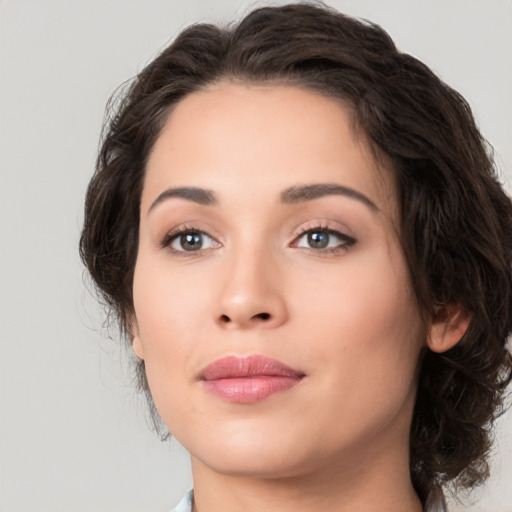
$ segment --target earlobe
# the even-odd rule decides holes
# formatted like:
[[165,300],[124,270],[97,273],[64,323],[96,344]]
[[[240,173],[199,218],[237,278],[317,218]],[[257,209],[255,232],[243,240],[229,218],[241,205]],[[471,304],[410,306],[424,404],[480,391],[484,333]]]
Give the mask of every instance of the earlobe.
[[461,306],[452,304],[439,309],[433,321],[430,326],[427,341],[428,348],[434,352],[441,353],[453,348],[457,344],[467,331],[471,318],[468,312]]
[[131,323],[132,343],[132,347],[137,357],[142,360],[144,359],[144,352],[136,319],[132,319]]
[[133,349],[137,357],[142,360],[144,359],[144,355],[143,346],[139,337],[137,336],[138,337],[133,337],[132,344]]

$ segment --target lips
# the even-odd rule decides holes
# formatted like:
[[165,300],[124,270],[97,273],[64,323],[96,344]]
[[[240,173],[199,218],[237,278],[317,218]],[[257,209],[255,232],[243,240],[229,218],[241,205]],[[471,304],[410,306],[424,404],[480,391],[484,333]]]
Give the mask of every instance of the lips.
[[250,404],[263,400],[276,393],[282,392],[294,387],[304,378],[305,374],[288,366],[277,360],[263,356],[250,356],[246,357],[228,356],[217,360],[205,367],[198,376],[207,390],[220,398],[230,402]]

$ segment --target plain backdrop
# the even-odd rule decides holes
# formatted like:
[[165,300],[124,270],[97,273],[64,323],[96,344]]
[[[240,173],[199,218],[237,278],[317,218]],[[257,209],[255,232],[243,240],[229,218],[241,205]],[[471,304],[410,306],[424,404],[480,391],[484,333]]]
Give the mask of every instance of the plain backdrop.
[[[229,22],[264,2],[144,0],[0,0],[0,128],[1,140],[0,225],[0,337],[0,512],[169,511],[191,484],[187,454],[176,442],[162,443],[147,428],[143,399],[135,392],[124,352],[117,341],[107,338],[100,309],[85,285],[77,250],[85,189],[92,172],[105,103],[118,85],[134,75],[183,28],[196,21]],[[512,1],[506,0],[334,0],[327,3],[349,14],[373,20],[388,30],[400,48],[422,59],[469,100],[483,133],[495,147],[504,183],[512,181]],[[453,506],[451,510],[512,512],[512,412],[500,422],[491,482],[470,498],[481,502],[471,506]]]

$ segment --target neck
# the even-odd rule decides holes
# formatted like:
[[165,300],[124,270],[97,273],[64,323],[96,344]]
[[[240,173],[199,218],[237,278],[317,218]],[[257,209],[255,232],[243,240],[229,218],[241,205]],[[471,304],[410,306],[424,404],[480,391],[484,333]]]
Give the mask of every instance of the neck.
[[[348,456],[343,458],[343,462],[336,461],[300,474],[270,478],[222,474],[212,470],[192,456],[192,467],[194,482],[194,512],[216,512],[233,511],[254,512],[264,510],[268,512],[298,512],[316,510],[326,512],[422,512],[422,505],[411,484],[407,453],[404,458],[383,453],[373,453],[371,458],[362,457],[360,453],[358,458]],[[370,460],[371,464],[362,464],[364,460]]]

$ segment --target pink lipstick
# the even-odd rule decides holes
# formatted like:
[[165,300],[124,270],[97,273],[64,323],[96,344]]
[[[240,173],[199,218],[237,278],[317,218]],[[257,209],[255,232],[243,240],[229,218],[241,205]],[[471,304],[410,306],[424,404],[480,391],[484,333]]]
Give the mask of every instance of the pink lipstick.
[[200,380],[204,382],[206,389],[221,398],[230,402],[248,404],[258,402],[276,393],[287,390],[295,386],[304,378],[305,374],[293,369],[277,360],[263,356],[256,355],[244,357],[227,356],[217,360],[205,367],[199,375]]

